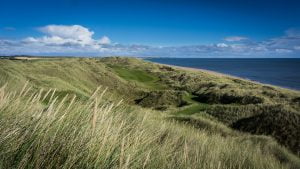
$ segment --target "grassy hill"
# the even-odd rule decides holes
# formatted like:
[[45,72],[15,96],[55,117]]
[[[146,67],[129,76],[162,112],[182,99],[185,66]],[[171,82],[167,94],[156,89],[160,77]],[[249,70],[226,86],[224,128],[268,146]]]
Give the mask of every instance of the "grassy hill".
[[257,83],[237,78],[204,71],[200,71],[157,64],[133,58],[109,57],[111,58],[34,58],[0,59],[0,143],[0,168],[300,168],[300,92]]

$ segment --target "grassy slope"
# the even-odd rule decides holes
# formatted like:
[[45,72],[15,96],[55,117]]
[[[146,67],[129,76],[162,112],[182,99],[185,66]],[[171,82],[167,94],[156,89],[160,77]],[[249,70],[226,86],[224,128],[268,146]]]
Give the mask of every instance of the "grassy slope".
[[[300,151],[300,112],[299,98],[300,94],[299,92],[268,85],[260,84],[232,77],[216,74],[198,71],[172,68],[162,65],[156,65],[138,60],[114,58],[108,58],[105,63],[121,65],[126,68],[141,70],[159,76],[161,83],[168,86],[168,90],[163,94],[159,95],[152,92],[145,97],[146,106],[154,107],[162,103],[155,100],[164,100],[166,105],[170,107],[175,106],[175,110],[171,109],[175,116],[184,114],[191,119],[191,123],[195,121],[194,116],[203,116],[207,117],[209,115],[222,122],[228,126],[241,131],[249,132],[255,134],[261,134],[270,135],[277,139],[277,141],[290,149],[290,150],[299,155]],[[167,99],[172,97],[175,95],[178,99]],[[184,93],[180,94],[173,94],[179,91]],[[170,96],[170,90],[174,92]],[[171,104],[172,100],[175,104]]]
[[[147,150],[155,152],[148,168],[154,168],[158,166],[166,168],[178,167],[175,161],[179,161],[181,167],[202,168],[215,168],[219,165],[224,168],[296,168],[300,166],[299,159],[280,146],[272,138],[260,136],[253,136],[235,131],[230,128],[253,133],[271,135],[281,143],[297,154],[299,143],[297,129],[299,122],[297,121],[299,109],[299,92],[262,85],[230,77],[226,77],[209,73],[184,70],[145,62],[137,59],[121,58],[89,59],[69,58],[68,59],[34,60],[29,61],[19,60],[0,60],[0,86],[8,82],[7,91],[18,91],[28,79],[33,89],[32,94],[40,88],[48,89],[53,88],[57,89],[56,95],[62,97],[66,94],[75,94],[80,98],[79,102],[85,104],[92,93],[99,85],[109,88],[106,100],[111,100],[115,102],[121,98],[132,105],[130,109],[134,111],[152,111],[152,115],[145,130],[145,139],[160,139],[167,134],[169,141],[164,144],[152,144]],[[12,108],[2,108],[1,122],[8,121],[1,128],[2,137],[7,136],[7,126],[12,122],[10,116],[16,116]],[[130,166],[134,168],[141,168],[147,157],[147,153],[138,157],[133,153],[129,161],[133,160]],[[16,135],[12,140],[2,140],[3,151],[10,148],[7,141],[11,141],[16,144],[20,144],[21,136]],[[121,152],[117,151],[115,159],[110,163],[115,167],[120,165]],[[172,158],[167,153],[174,153],[171,145],[182,147],[184,151],[176,150],[179,155]],[[156,109],[163,107],[166,113],[136,107],[135,104]],[[184,161],[186,144],[191,151],[188,160],[188,164]],[[8,156],[13,159],[24,154],[18,150]],[[155,126],[167,126],[163,132],[157,132]],[[281,120],[275,117],[288,113],[287,119]],[[169,142],[173,140],[177,140],[182,137],[185,141],[185,145],[178,142]],[[60,153],[79,151],[68,147]],[[271,128],[278,132],[271,133],[260,128]],[[95,166],[102,166],[108,162],[104,160],[100,163],[94,163]],[[143,151],[143,145],[136,145],[136,149]],[[0,163],[3,167],[18,164]],[[93,149],[87,146],[86,151],[93,154]],[[38,132],[38,136],[29,135],[28,139],[40,137]],[[202,140],[208,140],[210,144],[203,144]],[[115,139],[123,140],[126,134]],[[68,125],[72,125],[77,120],[73,119]],[[1,153],[1,159],[8,155]],[[92,160],[83,158],[82,163],[89,162],[84,160]],[[162,148],[165,152],[155,151]],[[268,122],[268,126],[259,125]],[[78,104],[74,109],[81,109]],[[283,140],[283,137],[287,137],[289,141]],[[118,121],[115,116],[111,116],[114,120]],[[100,133],[95,139],[102,137]],[[226,155],[220,157],[220,152]],[[46,145],[47,141],[39,144]],[[135,145],[129,141],[128,145]],[[128,153],[134,151],[129,148]],[[168,165],[165,161],[172,161]],[[24,100],[30,97],[25,95]],[[152,134],[158,137],[151,138]],[[13,98],[8,102],[14,102]],[[78,139],[74,134],[74,140]],[[93,143],[92,146],[100,146]],[[63,135],[56,138],[66,137]],[[242,126],[246,123],[248,127]],[[77,130],[82,130],[79,126]],[[22,144],[27,144],[24,140]],[[57,141],[57,146],[61,145]],[[242,147],[247,147],[244,151]],[[35,162],[27,161],[31,164]]]
[[134,86],[131,85],[107,69],[105,65],[96,60],[72,58],[67,59],[33,60],[34,61],[18,60],[0,60],[0,81],[1,85],[8,83],[10,89],[20,88],[28,79],[33,87],[38,89],[41,88],[47,89],[56,88],[58,93],[72,93],[76,94],[82,98],[87,98],[92,92],[95,89],[99,86],[109,87],[113,94],[117,96],[121,95],[124,96],[125,94],[130,101],[130,97],[135,95],[137,91]]

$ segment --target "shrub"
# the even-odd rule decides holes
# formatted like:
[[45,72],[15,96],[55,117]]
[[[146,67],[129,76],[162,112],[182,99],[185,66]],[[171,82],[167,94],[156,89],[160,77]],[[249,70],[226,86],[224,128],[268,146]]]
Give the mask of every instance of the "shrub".
[[219,91],[211,91],[199,92],[195,94],[197,96],[196,100],[200,101],[198,102],[208,103],[213,104],[211,103],[230,104],[234,103],[241,104],[245,104],[243,105],[250,104],[256,104],[263,103],[264,101],[264,99],[260,97],[251,95],[239,95],[235,93],[222,93],[224,92],[217,90]]
[[153,108],[159,110],[166,110],[168,107],[173,106],[180,107],[188,104],[187,102],[183,100],[183,92],[175,91],[170,91],[166,90],[164,91],[154,91],[148,92],[143,94],[141,98],[135,100],[135,103],[139,105],[144,107]]
[[283,106],[277,105],[279,106],[270,106],[262,108],[260,111],[261,114],[247,118],[243,118],[233,123],[232,127],[239,130],[249,132],[253,134],[259,134],[270,135],[276,139],[280,143],[287,147],[296,154],[300,155],[300,115],[294,112],[289,111],[284,109]]

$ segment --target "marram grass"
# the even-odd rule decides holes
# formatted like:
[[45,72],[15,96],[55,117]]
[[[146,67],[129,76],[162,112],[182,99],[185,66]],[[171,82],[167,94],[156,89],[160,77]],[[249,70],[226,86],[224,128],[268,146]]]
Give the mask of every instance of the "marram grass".
[[[188,126],[154,117],[151,112],[147,113],[142,108],[129,109],[121,103],[113,103],[105,99],[105,90],[99,88],[87,101],[77,100],[75,96],[67,95],[62,98],[54,97],[55,90],[32,92],[28,84],[22,90],[8,91],[4,85],[0,90],[0,168],[76,168],[118,168],[122,169],[129,168],[198,168],[217,169],[226,168],[239,169],[255,168],[259,169],[274,168],[287,168],[296,167],[287,163],[280,162],[269,149],[262,149],[260,144],[256,144],[247,139],[243,139],[231,137],[223,137],[218,134],[209,134],[204,130],[197,130]],[[47,98],[49,99],[48,103],[42,102]]]

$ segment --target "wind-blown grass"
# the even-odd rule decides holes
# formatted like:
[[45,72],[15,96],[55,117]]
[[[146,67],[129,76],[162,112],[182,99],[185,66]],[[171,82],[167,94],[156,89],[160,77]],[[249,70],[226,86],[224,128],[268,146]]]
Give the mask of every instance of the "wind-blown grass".
[[[270,168],[283,168],[298,167],[296,162],[278,160],[267,146],[263,149],[260,144],[242,137],[238,138],[224,137],[218,134],[209,134],[204,130],[199,130],[175,122],[165,121],[146,113],[139,113],[145,109],[126,107],[120,103],[113,104],[105,99],[105,93],[98,89],[87,101],[77,100],[75,96],[66,96],[61,99],[54,97],[54,89],[50,92],[32,92],[26,85],[23,89],[9,92],[5,87],[0,87],[0,168],[236,168],[259,168],[263,169]],[[46,105],[41,102],[50,95],[49,101]],[[275,142],[268,138],[267,145],[273,143],[278,147]]]
[[[0,59],[0,87],[7,83],[6,87],[0,88],[0,169],[5,168],[296,168],[300,168],[299,157],[295,156],[299,150],[299,103],[299,92],[271,86],[267,86],[235,78],[145,62],[139,59],[113,57],[100,59],[92,58],[57,58],[53,59],[17,60]],[[26,81],[30,82],[23,89],[22,86]],[[121,67],[118,73],[114,67]],[[98,86],[104,86],[93,92]],[[109,87],[103,94],[104,87]],[[254,134],[268,135],[270,136],[259,136]],[[121,98],[125,101],[118,104]],[[279,146],[277,142],[286,147]]]

